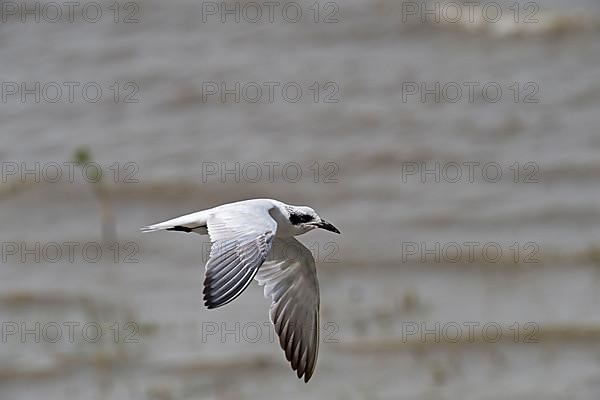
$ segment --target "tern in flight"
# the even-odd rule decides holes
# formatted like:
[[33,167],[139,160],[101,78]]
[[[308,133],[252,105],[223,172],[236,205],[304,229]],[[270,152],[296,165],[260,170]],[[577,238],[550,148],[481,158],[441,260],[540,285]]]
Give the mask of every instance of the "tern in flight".
[[299,377],[308,382],[315,369],[319,344],[319,290],[314,259],[309,249],[294,238],[318,227],[339,234],[339,230],[323,219],[310,207],[289,205],[273,199],[253,199],[226,204],[186,215],[142,228],[143,233],[164,230],[208,234],[211,241],[211,251],[207,262],[203,293],[205,304],[209,309],[220,307],[232,301],[242,293],[254,278],[264,289],[265,297],[271,298],[270,319],[274,326],[287,359]]

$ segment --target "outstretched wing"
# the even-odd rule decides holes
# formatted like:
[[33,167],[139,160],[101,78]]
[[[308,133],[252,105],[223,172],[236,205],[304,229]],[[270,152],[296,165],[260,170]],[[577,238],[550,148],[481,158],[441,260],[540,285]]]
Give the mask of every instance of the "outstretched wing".
[[314,258],[307,248],[294,238],[290,237],[286,239],[276,239],[273,245],[273,259],[265,263],[258,272],[256,279],[264,288],[265,297],[270,297],[272,301],[270,309],[270,318],[280,339],[280,345],[284,351],[287,359],[299,378],[304,377],[304,381],[308,382],[314,371],[318,354],[319,340],[319,291]]
[[210,215],[207,220],[207,228],[212,244],[210,256],[206,266],[206,274],[204,284],[204,295],[205,305],[210,309],[222,306],[233,300],[241,294],[253,279],[256,273],[265,260],[270,250],[272,241],[277,229],[277,224],[269,214],[266,207],[238,207],[227,209],[222,209],[217,213]]

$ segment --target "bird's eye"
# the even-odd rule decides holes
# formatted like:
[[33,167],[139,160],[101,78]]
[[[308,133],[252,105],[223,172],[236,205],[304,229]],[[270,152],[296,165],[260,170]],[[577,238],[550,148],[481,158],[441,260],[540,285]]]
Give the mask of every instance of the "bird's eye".
[[308,214],[291,214],[289,220],[290,218],[290,222],[294,225],[296,225],[309,222],[313,220],[313,216],[312,216]]

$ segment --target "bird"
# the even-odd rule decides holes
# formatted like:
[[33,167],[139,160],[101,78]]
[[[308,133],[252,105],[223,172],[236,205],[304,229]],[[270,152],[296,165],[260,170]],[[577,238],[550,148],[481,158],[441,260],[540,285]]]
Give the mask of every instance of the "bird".
[[336,227],[323,219],[311,207],[289,205],[277,200],[264,198],[239,201],[192,213],[141,228],[142,232],[173,231],[210,235],[211,249],[206,265],[203,294],[205,306],[209,309],[221,307],[237,298],[254,279],[264,288],[264,295],[271,300],[269,316],[279,338],[279,343],[298,378],[308,382],[313,375],[316,366],[319,344],[319,318],[320,298],[315,261],[310,250],[294,237],[318,228],[340,234]]

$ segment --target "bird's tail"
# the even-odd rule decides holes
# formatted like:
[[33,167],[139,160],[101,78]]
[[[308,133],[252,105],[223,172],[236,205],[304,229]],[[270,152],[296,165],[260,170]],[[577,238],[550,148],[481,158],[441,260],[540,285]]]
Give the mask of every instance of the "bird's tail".
[[205,227],[206,225],[207,214],[202,211],[190,214],[189,214],[152,225],[146,226],[139,229],[143,232],[152,232],[166,230],[184,231],[188,232],[197,229]]
[[153,225],[145,226],[139,229],[144,233],[153,232],[158,231],[165,230],[172,227],[172,225],[163,223],[159,223]]

